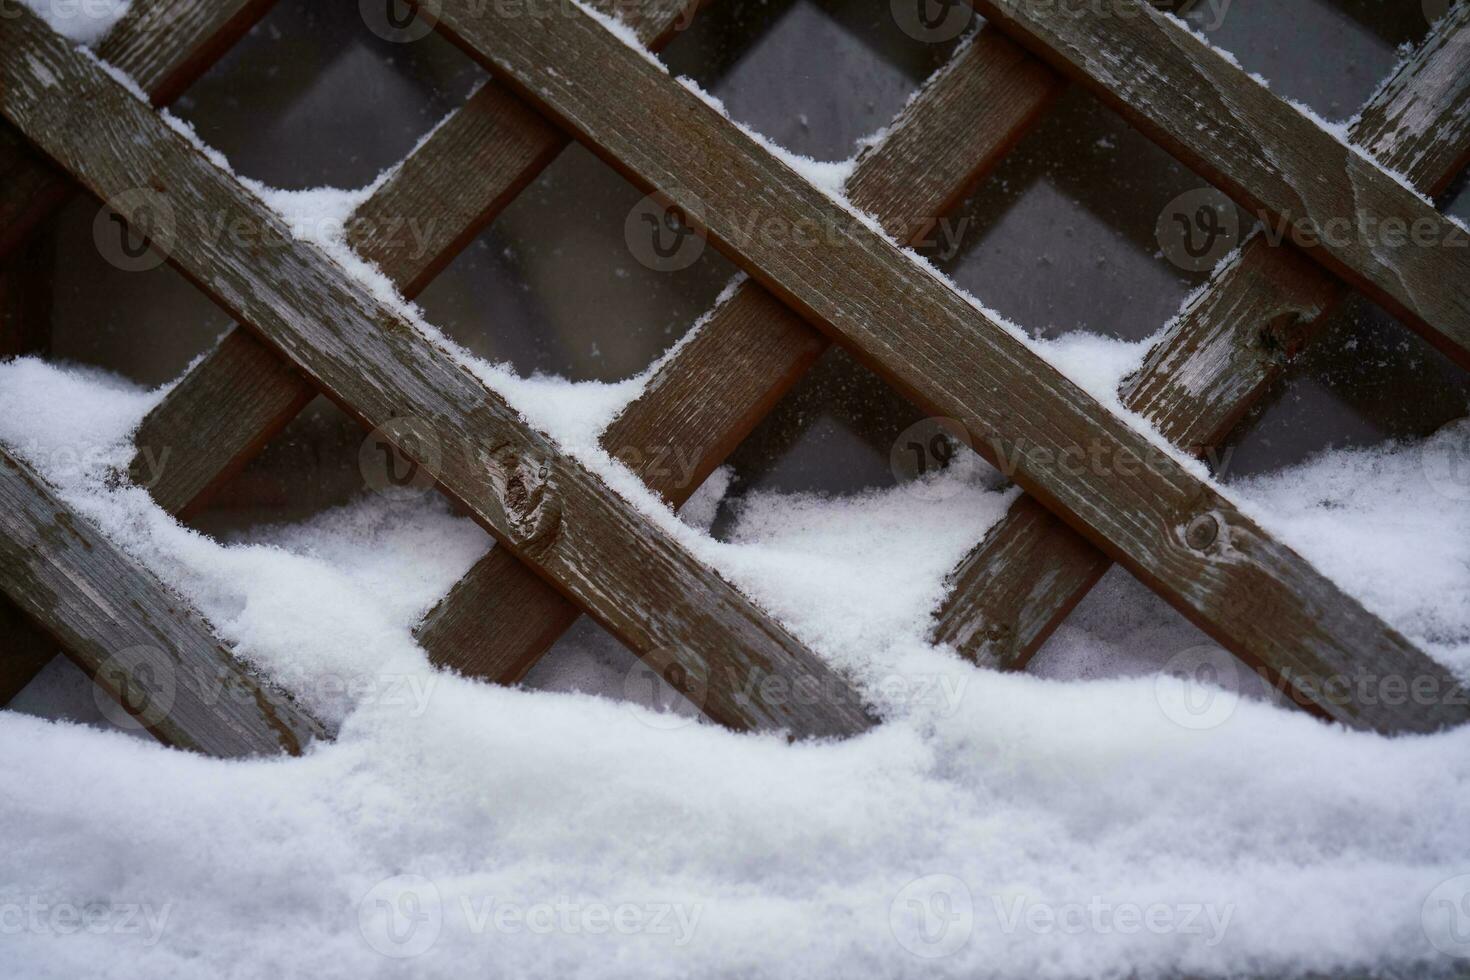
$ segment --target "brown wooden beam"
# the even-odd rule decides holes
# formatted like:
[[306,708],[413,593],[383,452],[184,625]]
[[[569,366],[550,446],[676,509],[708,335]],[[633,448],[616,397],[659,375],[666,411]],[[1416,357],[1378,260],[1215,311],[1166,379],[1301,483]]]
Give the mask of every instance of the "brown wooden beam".
[[[98,56],[133,78],[159,105],[167,105],[233,45],[270,7],[275,0],[157,0],[133,3],[98,45]],[[0,127],[0,238],[0,259],[8,255],[29,237],[32,231],[71,197],[74,183],[31,150],[9,127]]]
[[121,552],[61,500],[37,474],[8,451],[0,447],[0,589],[26,615],[49,632],[84,671],[165,743],[221,757],[282,752],[299,753],[311,739],[325,736],[322,726],[287,698],[256,679],[220,644],[206,622],[182,599]]

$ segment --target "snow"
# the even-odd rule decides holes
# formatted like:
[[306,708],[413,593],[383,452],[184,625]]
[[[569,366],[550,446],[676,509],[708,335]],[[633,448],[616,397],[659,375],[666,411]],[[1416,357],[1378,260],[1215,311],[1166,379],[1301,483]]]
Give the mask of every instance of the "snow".
[[22,4],[46,21],[51,28],[75,43],[90,46],[103,38],[131,7],[132,0],[19,0]]
[[[843,975],[860,965],[879,976],[1084,975],[1111,972],[1339,969],[1435,956],[1419,926],[1424,896],[1470,864],[1463,827],[1470,814],[1470,732],[1394,740],[1344,731],[1251,699],[1238,700],[1220,727],[1197,732],[1175,724],[1157,672],[1177,650],[1205,641],[1116,571],[1038,657],[1038,677],[984,672],[923,641],[946,572],[1010,502],[977,462],[951,467],[954,494],[911,494],[902,487],[835,498],[762,493],[743,502],[729,542],[703,534],[729,478],[719,472],[686,510],[684,527],[706,558],[877,695],[889,720],[872,734],[841,743],[798,744],[667,719],[625,702],[627,659],[591,649],[561,691],[494,688],[429,669],[409,632],[421,614],[490,544],[432,493],[368,497],[298,525],[266,527],[222,543],[179,527],[135,488],[108,486],[107,471],[125,461],[130,430],[159,396],[98,372],[21,359],[0,366],[0,437],[61,487],[67,499],[202,610],[240,655],[278,677],[341,731],[303,758],[221,763],[163,749],[128,734],[4,713],[0,821],[17,843],[0,853],[0,909],[92,902],[135,912],[138,929],[63,934],[46,919],[0,943],[0,967],[9,975],[74,977],[104,956],[121,971],[199,978],[282,964],[328,977],[388,974],[400,952],[374,916],[406,889],[430,901],[433,948],[408,962],[416,975]],[[1462,638],[1430,648],[1449,657],[1470,633],[1464,575],[1455,547],[1470,509],[1424,498],[1420,446],[1330,455],[1242,490],[1302,527],[1294,545],[1338,571],[1410,635]],[[908,899],[959,880],[970,899],[959,948],[931,959]],[[1131,345],[1075,339],[1051,342],[1059,359],[1092,364],[1099,386],[1128,369]],[[563,382],[568,417],[579,401],[605,419],[615,399]],[[1328,525],[1329,499],[1348,502],[1351,520]],[[1141,909],[1168,928],[1124,930]]]

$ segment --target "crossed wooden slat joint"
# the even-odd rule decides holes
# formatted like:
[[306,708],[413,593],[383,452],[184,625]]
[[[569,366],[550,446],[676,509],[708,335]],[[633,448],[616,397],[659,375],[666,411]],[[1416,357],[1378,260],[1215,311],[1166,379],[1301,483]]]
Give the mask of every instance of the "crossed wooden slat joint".
[[[979,661],[1019,667],[1114,559],[1121,562],[1244,661],[1265,671],[1306,707],[1352,725],[1389,731],[1428,731],[1466,720],[1460,688],[1442,668],[1270,536],[1148,438],[1114,418],[993,320],[800,178],[576,6],[542,18],[499,17],[495,5],[435,0],[436,25],[497,76],[408,157],[355,216],[349,243],[411,296],[558,153],[570,133],[642,187],[660,194],[750,274],[604,434],[603,446],[637,467],[674,447],[699,463],[683,486],[653,466],[641,474],[669,503],[681,503],[835,339],[924,409],[959,421],[978,452],[1013,462],[1015,478],[1029,493],[959,567],[935,634]],[[582,611],[591,614],[722,724],[809,736],[854,734],[875,720],[861,697],[809,650],[542,435],[322,253],[285,235],[279,219],[77,51],[28,15],[0,23],[0,113],[65,172],[131,220],[144,202],[180,217],[155,246],[243,324],[191,371],[139,430],[140,459],[173,452],[153,495],[175,513],[196,505],[321,391],[424,466],[499,542],[417,629],[436,662],[501,682],[516,681]],[[1242,203],[1270,217],[1336,229],[1340,217],[1392,219],[1454,237],[1449,224],[1384,168],[1431,193],[1452,179],[1470,146],[1470,7],[1460,3],[1364,109],[1348,149],[1168,19],[1134,0],[1069,9],[1053,3],[976,0],[990,21],[900,116],[887,140],[861,157],[846,193],[897,237],[915,238],[1004,156],[1065,83],[1045,62],[1080,81]],[[1255,239],[1192,301],[1122,395],[1187,449],[1217,441],[1281,368],[1259,348],[1260,326],[1291,316],[1304,342],[1347,283],[1362,289],[1463,364],[1470,363],[1470,262],[1451,249],[1387,249],[1353,221],[1345,231],[1300,250]],[[0,488],[17,502],[0,587],[104,684],[107,664],[169,622],[166,662],[245,674],[191,611],[94,533],[81,551],[107,554],[104,566],[47,550],[48,528],[75,518],[17,459],[6,456]],[[321,729],[286,698],[257,698],[243,717],[180,709],[152,726],[161,738],[219,753],[295,747]],[[197,47],[215,50],[260,4],[179,0],[174,6],[215,27]],[[274,235],[281,248],[255,252],[201,233],[186,217],[214,213]],[[99,576],[155,601],[151,620],[133,623],[92,599]],[[369,235],[397,215],[442,216],[427,250]],[[684,2],[656,0],[636,25],[642,40],[656,46],[687,13]],[[810,223],[824,235],[770,240],[742,233],[766,219]],[[1062,460],[1100,457],[1106,464],[1080,473]],[[1407,700],[1379,696],[1386,686],[1417,693]],[[180,67],[153,66],[176,85]]]

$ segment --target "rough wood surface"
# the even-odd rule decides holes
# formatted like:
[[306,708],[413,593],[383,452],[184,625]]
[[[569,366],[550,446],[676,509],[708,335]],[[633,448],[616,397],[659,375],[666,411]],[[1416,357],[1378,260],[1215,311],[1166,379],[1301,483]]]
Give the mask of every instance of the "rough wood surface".
[[[444,120],[351,215],[346,224],[348,245],[379,268],[410,298],[416,295],[556,157],[568,138],[501,85],[490,81]],[[311,382],[244,330],[237,329],[189,371],[143,422],[136,436],[137,452],[130,471],[136,483],[152,479],[151,491],[161,506],[178,513],[197,510],[293,419],[317,391]],[[669,36],[689,16],[686,0],[659,0],[639,22],[646,38],[656,42]],[[157,478],[156,460],[168,461]]]
[[151,575],[131,561],[56,496],[35,473],[5,450],[0,448],[0,588],[27,615],[57,638],[70,657],[165,743],[214,755],[236,756],[285,751],[298,754],[312,738],[323,736],[323,728],[283,695],[261,684],[221,645],[201,617]]
[[[1459,688],[1445,670],[1241,513],[1233,504],[1056,371],[1018,338],[777,160],[718,112],[578,10],[533,24],[463,0],[445,0],[439,26],[636,183],[668,198],[723,251],[789,306],[852,350],[899,390],[932,414],[961,420],[978,450],[1236,654],[1275,675],[1287,689],[1306,693],[1324,679],[1392,676],[1450,692],[1443,701],[1410,709],[1376,698],[1320,698],[1322,711],[1355,725],[1386,730],[1429,730],[1464,721],[1470,710],[1451,702]],[[768,223],[820,230],[819,235],[767,234]],[[1407,191],[1381,191],[1396,206]]]
[[[600,440],[604,448],[631,467],[652,490],[676,507],[688,498],[827,348],[828,340],[755,282],[747,281],[710,312],[704,323],[651,378],[643,393],[611,424]],[[1062,87],[1061,79],[992,28],[984,28],[974,42],[928,82],[890,128],[889,138],[861,155],[846,189],[851,199],[899,237],[917,239],[1005,155]],[[475,663],[491,680],[512,683],[576,620],[574,610],[559,594],[494,549],[465,575],[419,625],[417,636],[436,663]]]
[[[216,60],[266,12],[275,0],[141,0],[134,2],[98,45],[98,55],[132,77],[160,106],[169,103]],[[32,151],[9,127],[0,127],[0,259],[7,255],[30,236],[32,230],[64,203],[73,191],[73,182]]]
[[1072,0],[1042,4],[1024,0],[975,0],[975,5],[1011,35],[1068,74],[1079,79],[1152,138],[1274,227],[1285,230],[1284,222],[1302,222],[1314,237],[1290,236],[1308,246],[1307,253],[1397,315],[1461,365],[1470,367],[1470,233],[1450,222],[1363,153],[1354,151],[1233,65],[1177,21],[1136,0]]
[[[1218,444],[1244,412],[1265,394],[1293,354],[1314,337],[1314,331],[1345,289],[1340,282],[1292,247],[1273,248],[1254,236],[1236,257],[1217,270],[1207,288],[1186,306],[1121,393],[1126,405],[1146,416],[1175,444],[1196,453]],[[1023,499],[961,564],[953,577],[955,587],[937,617],[935,635],[980,662],[1020,669],[1111,563],[1066,526],[1037,521],[1035,505]],[[1455,174],[1470,144],[1470,73],[1463,70],[1470,52],[1470,5],[1462,5],[1440,22],[1425,43],[1366,104],[1352,137],[1388,165],[1401,166],[1426,194],[1442,188]]]
[[[154,212],[166,206],[176,217],[164,248],[171,261],[234,316],[311,376],[321,390],[428,470],[501,544],[563,590],[636,652],[659,665],[673,685],[695,696],[710,718],[733,727],[786,730],[797,736],[838,736],[864,731],[873,721],[852,687],[682,546],[525,422],[513,408],[322,252],[293,239],[283,221],[124,88],[28,13],[0,23],[0,112],[98,197],[118,201],[127,188],[151,188]],[[220,216],[253,234],[217,236],[197,216]]]

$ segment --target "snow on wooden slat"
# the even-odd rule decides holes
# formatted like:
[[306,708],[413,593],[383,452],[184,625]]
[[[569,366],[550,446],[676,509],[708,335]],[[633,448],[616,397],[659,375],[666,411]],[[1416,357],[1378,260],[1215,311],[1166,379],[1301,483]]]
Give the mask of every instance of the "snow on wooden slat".
[[[1194,298],[1148,354],[1140,371],[1123,386],[1123,403],[1150,419],[1173,443],[1193,452],[1219,444],[1245,411],[1261,399],[1294,353],[1315,338],[1314,330],[1346,290],[1339,281],[1291,246],[1273,247],[1256,235],[1212,277],[1207,289]],[[935,639],[951,643],[976,661],[1016,669],[1022,667],[1107,568],[1110,561],[1062,523],[1039,521],[1036,506],[1023,498],[956,570],[952,592],[936,618]],[[1435,193],[1457,174],[1470,145],[1470,5],[1460,5],[1438,23],[1428,39],[1368,102],[1352,130],[1352,138],[1388,165],[1402,165],[1422,192]]]
[[[132,77],[159,105],[168,104],[223,54],[266,12],[275,0],[137,0],[98,45],[99,56]],[[7,255],[68,198],[74,188],[71,181],[28,148],[9,127],[0,127],[0,259]]]
[[[611,424],[602,438],[602,446],[639,474],[646,484],[676,507],[689,497],[826,349],[829,341],[758,284],[748,280],[713,310],[698,331],[653,375],[643,393]],[[933,77],[894,122],[886,139],[860,156],[845,189],[854,205],[874,215],[892,233],[908,240],[921,235],[1008,152],[1063,86],[1060,78],[992,28],[987,28],[947,66]],[[435,660],[504,683],[515,683],[576,619],[575,608],[497,548],[478,562],[424,619],[417,636]]]
[[311,739],[325,736],[324,728],[289,699],[261,684],[221,645],[200,615],[120,551],[56,496],[37,474],[7,451],[0,448],[0,588],[21,611],[47,630],[79,665],[165,743],[222,757],[301,751]]
[[[1007,468],[1018,482],[1239,656],[1300,689],[1334,677],[1391,676],[1455,691],[1459,688],[1445,670],[1240,512],[1231,502],[1063,376],[1018,337],[802,178],[708,104],[576,8],[531,24],[463,0],[444,0],[438,25],[640,186],[666,195],[729,256],[789,306],[851,349],[900,391],[933,414],[960,419],[978,450]],[[1386,730],[1436,729],[1466,720],[1467,710],[1444,702],[1412,709],[1354,698],[1320,705],[1327,714],[1355,725]],[[767,220],[821,229],[819,236],[745,234]],[[1101,462],[1079,475],[1070,459],[1100,453]]]
[[1444,217],[1397,177],[1278,97],[1172,17],[1136,0],[1098,0],[1088,3],[1033,3],[1028,0],[974,0],[977,8],[1023,44],[1089,88],[1167,150],[1228,193],[1272,228],[1304,227],[1309,233],[1307,254],[1393,312],[1459,364],[1470,367],[1470,248],[1463,247],[1470,234]]
[[[502,86],[491,81],[440,124],[351,215],[346,223],[348,246],[376,266],[409,298],[416,295],[558,155],[568,139]],[[306,378],[244,331],[237,329],[187,373],[140,426],[132,472],[139,483],[166,451],[172,463],[149,488],[160,505],[177,514],[198,509],[297,415],[317,391]],[[659,0],[639,22],[650,43],[662,42],[688,15],[686,0]],[[414,235],[403,232],[413,220]]]
[[[409,318],[319,249],[294,240],[282,219],[92,61],[26,12],[0,23],[0,112],[96,195],[116,201],[129,188],[151,188],[150,207],[168,206],[177,217],[166,250],[172,262],[224,308],[313,378],[318,388],[432,472],[438,483],[507,548],[547,577],[635,651],[661,666],[680,665],[664,675],[696,696],[711,719],[738,728],[784,729],[798,736],[841,736],[863,731],[873,723],[857,693],[825,664],[601,480],[529,426],[511,406],[426,337]],[[216,237],[197,216],[218,216],[257,235]],[[426,429],[439,451],[430,454],[417,437]]]

